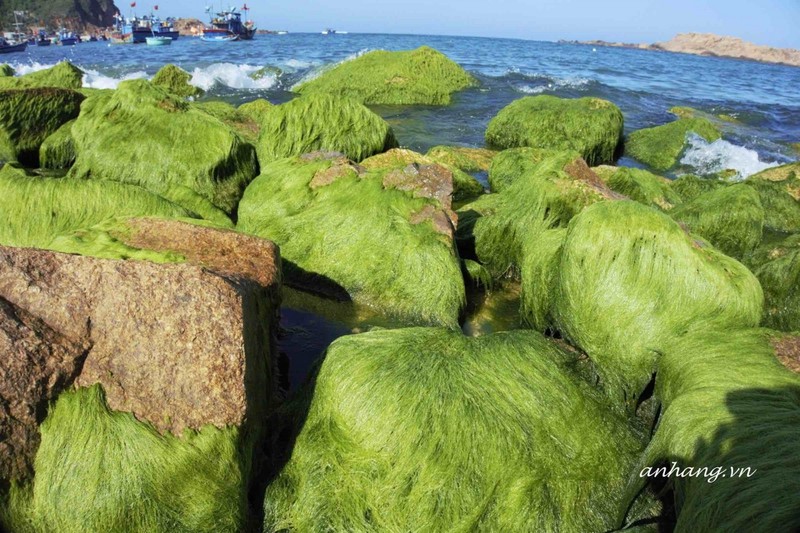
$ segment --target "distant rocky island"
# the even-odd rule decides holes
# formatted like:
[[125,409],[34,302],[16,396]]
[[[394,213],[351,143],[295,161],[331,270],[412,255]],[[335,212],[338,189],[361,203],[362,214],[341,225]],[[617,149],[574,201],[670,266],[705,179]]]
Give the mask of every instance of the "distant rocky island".
[[800,66],[800,50],[780,48],[754,44],[735,37],[723,36],[701,33],[681,33],[668,41],[651,44],[642,44],[615,42],[609,42],[600,40],[584,41],[569,41],[578,44],[643,49],[647,50],[666,51],[699,55],[743,59],[794,66]]
[[84,30],[94,28],[106,28],[114,25],[114,15],[119,11],[112,0],[0,0],[0,28],[6,31],[13,30],[14,11],[23,11],[25,15],[22,21],[26,27],[45,27],[56,28],[63,27],[75,30]]

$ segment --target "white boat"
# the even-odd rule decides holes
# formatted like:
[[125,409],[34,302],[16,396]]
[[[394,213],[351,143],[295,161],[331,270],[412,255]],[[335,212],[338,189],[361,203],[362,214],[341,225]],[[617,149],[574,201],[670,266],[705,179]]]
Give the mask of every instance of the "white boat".
[[210,32],[206,31],[201,36],[201,40],[207,42],[230,42],[239,40],[239,35],[235,34],[214,32]]
[[171,37],[151,36],[153,37],[146,37],[146,44],[149,46],[162,46],[171,45],[173,40]]

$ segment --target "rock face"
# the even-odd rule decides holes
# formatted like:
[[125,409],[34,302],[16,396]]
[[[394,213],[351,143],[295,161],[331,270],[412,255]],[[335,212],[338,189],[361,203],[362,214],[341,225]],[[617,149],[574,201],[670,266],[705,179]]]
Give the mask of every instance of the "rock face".
[[192,18],[180,18],[176,20],[174,27],[183,36],[196,36],[200,34],[205,26],[204,22],[198,19]]
[[103,385],[110,408],[131,413],[160,430],[180,435],[185,428],[198,429],[208,424],[219,427],[240,426],[267,407],[275,374],[271,351],[279,296],[280,262],[276,245],[261,239],[168,220],[140,219],[129,221],[128,245],[182,253],[190,264],[160,264],[138,261],[113,261],[38,250],[0,247],[0,347],[10,362],[0,386],[4,409],[0,429],[12,437],[1,445],[12,448],[12,462],[1,461],[2,477],[25,472],[35,448],[37,427],[47,403],[73,382],[80,386]]
[[345,62],[325,72],[317,78],[300,85],[295,90],[302,94],[328,94],[352,99],[366,104],[389,105],[446,105],[450,103],[452,94],[475,84],[476,80],[461,67],[439,52],[426,46],[410,51],[372,51],[350,61]]
[[0,353],[4,359],[0,375],[0,480],[18,480],[30,478],[33,474],[32,462],[40,440],[38,426],[43,420],[49,402],[54,401],[60,392],[72,384],[81,368],[89,346],[85,340],[74,342],[65,337],[31,314],[0,297]]

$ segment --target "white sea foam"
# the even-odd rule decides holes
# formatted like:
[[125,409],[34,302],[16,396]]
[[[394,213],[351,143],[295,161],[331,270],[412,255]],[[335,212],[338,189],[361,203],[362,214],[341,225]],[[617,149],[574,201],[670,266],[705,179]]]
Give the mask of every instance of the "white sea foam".
[[148,77],[146,72],[140,71],[126,74],[118,78],[102,74],[96,70],[84,69],[83,83],[83,87],[87,88],[102,89],[116,89],[121,82],[134,79],[144,79]]
[[19,76],[47,69],[56,65],[52,64],[45,64],[37,62],[33,62],[29,63],[11,63],[10,66],[15,70],[15,74]]
[[698,136],[692,134],[689,139],[689,145],[680,163],[693,167],[698,174],[708,175],[727,170],[735,170],[738,175],[733,179],[738,181],[771,167],[777,166],[779,163],[761,161],[757,152],[741,146],[735,145],[727,141],[720,139],[710,143]]
[[217,84],[236,89],[258,90],[269,89],[275,86],[277,82],[277,77],[269,73],[255,80],[250,76],[263,67],[244,64],[222,63],[216,63],[203,68],[195,68],[192,74],[191,84],[205,90],[209,90]]
[[543,77],[546,81],[536,85],[530,84],[521,85],[516,87],[517,91],[527,94],[540,94],[548,91],[552,91],[562,89],[580,89],[588,86],[594,81],[588,78],[576,77],[569,78]]

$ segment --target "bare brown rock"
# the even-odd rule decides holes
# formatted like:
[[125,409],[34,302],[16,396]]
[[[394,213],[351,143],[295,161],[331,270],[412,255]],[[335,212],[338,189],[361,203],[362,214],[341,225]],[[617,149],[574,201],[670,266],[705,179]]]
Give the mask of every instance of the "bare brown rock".
[[177,250],[195,264],[157,264],[140,261],[113,261],[37,250],[0,247],[0,297],[39,326],[28,329],[42,336],[57,336],[59,344],[45,343],[73,353],[87,347],[83,368],[75,383],[80,386],[102,383],[111,409],[130,412],[160,430],[179,434],[186,428],[196,429],[208,424],[219,426],[240,426],[263,411],[271,400],[275,371],[271,353],[279,299],[280,267],[277,249],[273,243],[253,237],[178,222],[141,219],[132,221],[127,243],[144,248]]
[[453,178],[452,172],[443,166],[438,164],[422,165],[415,163],[411,163],[401,170],[395,170],[386,174],[383,179],[383,187],[413,192],[415,197],[422,197],[437,200],[442,207],[449,210],[452,206]]
[[309,184],[310,188],[315,189],[329,185],[340,179],[348,177],[357,177],[359,174],[357,167],[349,162],[344,163],[336,163],[328,168],[317,171]]
[[4,361],[0,368],[0,480],[23,480],[33,476],[32,464],[40,439],[38,427],[43,420],[49,403],[57,398],[58,394],[71,385],[79,373],[89,347],[88,342],[78,343],[68,340],[38,319],[0,297],[0,353]]
[[794,335],[783,335],[772,339],[772,343],[777,357],[786,368],[796,373],[800,373],[800,336]]
[[201,20],[194,18],[180,18],[175,21],[174,26],[175,30],[178,31],[181,36],[200,36],[205,25]]

